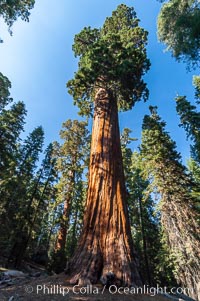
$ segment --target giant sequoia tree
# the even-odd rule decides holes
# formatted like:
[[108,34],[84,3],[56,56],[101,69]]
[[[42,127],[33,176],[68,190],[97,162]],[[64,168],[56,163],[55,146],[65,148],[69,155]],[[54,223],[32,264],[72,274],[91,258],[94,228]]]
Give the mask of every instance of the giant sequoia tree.
[[146,56],[145,47],[148,33],[138,26],[139,21],[134,10],[122,4],[113,12],[112,16],[106,19],[102,28],[98,29],[85,28],[76,36],[73,48],[75,55],[79,57],[79,67],[73,79],[68,82],[69,91],[73,96],[75,103],[79,106],[81,114],[90,114],[94,106],[93,125],[89,172],[89,182],[84,219],[83,231],[76,251],[70,265],[72,283],[87,283],[96,283],[100,277],[104,282],[108,275],[112,275],[115,284],[140,284],[140,277],[138,273],[132,242],[126,202],[126,197],[118,121],[118,109],[127,110],[132,108],[136,102],[142,98],[146,100],[148,95],[148,91],[142,77],[149,68],[150,64]]

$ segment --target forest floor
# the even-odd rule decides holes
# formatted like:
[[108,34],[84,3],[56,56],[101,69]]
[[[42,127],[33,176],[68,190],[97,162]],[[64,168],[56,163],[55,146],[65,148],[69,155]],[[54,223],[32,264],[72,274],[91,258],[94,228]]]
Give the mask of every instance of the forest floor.
[[[76,287],[69,285],[69,281],[67,279],[65,274],[58,274],[60,275],[46,276],[41,276],[37,278],[32,279],[28,278],[22,278],[18,280],[18,283],[15,282],[11,285],[1,286],[0,297],[0,301],[40,301],[44,300],[51,301],[62,301],[66,300],[71,301],[164,301],[171,300],[166,297],[161,295],[157,295],[153,296],[149,294],[126,294],[112,293],[107,289],[104,290],[103,286],[101,285],[82,287]],[[171,298],[174,300],[180,300],[182,299]],[[63,293],[65,290],[65,294]]]

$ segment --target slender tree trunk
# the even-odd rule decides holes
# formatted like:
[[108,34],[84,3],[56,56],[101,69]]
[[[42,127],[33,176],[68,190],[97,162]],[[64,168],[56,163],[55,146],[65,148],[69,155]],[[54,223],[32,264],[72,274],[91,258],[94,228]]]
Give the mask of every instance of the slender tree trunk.
[[78,215],[78,210],[80,209],[77,209],[75,213],[73,224],[72,231],[72,240],[70,244],[70,258],[73,255],[75,247],[76,247],[77,241],[77,231]]
[[139,201],[139,209],[141,229],[143,245],[143,250],[145,266],[147,278],[149,285],[152,285],[151,280],[151,276],[150,272],[148,256],[147,251],[147,244],[145,232],[144,222],[143,211],[142,204],[142,200],[139,196],[138,203]]
[[71,196],[68,196],[66,200],[64,201],[64,205],[63,212],[60,224],[60,227],[58,232],[57,239],[55,246],[55,252],[62,251],[66,250],[65,249],[66,239],[69,223],[69,219],[71,206]]
[[[62,215],[60,223],[60,227],[58,232],[57,239],[55,246],[55,253],[59,251],[61,251],[65,252],[66,239],[69,226],[70,213],[71,209],[71,202],[73,191],[75,180],[75,171],[73,170],[71,171],[70,171],[68,176],[69,176],[68,190],[66,198],[64,202],[64,206]],[[75,157],[72,161],[72,165],[74,165],[76,163],[76,159]]]
[[[55,218],[56,220],[55,216],[55,212],[53,218],[53,219],[51,223],[51,227],[49,231],[47,240],[45,245],[46,247],[45,246],[46,250],[48,250],[49,252],[51,239],[53,233]],[[54,209],[55,211],[55,206]],[[39,244],[38,245],[39,247]]]
[[133,248],[130,227],[126,202],[126,194],[121,151],[117,104],[115,98],[110,91],[100,88],[95,95],[95,105],[91,149],[89,175],[89,182],[83,230],[77,249],[70,263],[71,271],[71,283],[77,283],[81,284],[96,283],[101,276],[102,280],[108,279],[109,274],[113,276],[113,282],[117,285],[141,285],[140,277],[137,269],[136,258]]

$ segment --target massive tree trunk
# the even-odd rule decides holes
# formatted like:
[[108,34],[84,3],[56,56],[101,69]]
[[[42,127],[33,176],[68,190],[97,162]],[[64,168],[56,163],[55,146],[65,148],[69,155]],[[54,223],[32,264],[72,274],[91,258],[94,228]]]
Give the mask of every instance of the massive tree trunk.
[[118,118],[118,112],[116,99],[110,91],[100,88],[95,95],[95,104],[90,160],[89,177],[89,183],[84,220],[83,231],[76,251],[70,263],[71,283],[87,284],[90,283],[97,283],[100,277],[102,281],[106,281],[112,275],[112,282],[118,285],[141,285],[140,277],[137,268],[136,257],[133,248],[126,201],[126,193],[123,169]]

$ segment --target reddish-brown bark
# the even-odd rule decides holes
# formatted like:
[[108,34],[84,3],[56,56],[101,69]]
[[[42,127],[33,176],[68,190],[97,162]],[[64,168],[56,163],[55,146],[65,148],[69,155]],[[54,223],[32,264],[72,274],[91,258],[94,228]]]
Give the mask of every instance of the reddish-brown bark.
[[55,252],[62,251],[60,250],[64,251],[65,249],[66,239],[68,228],[69,223],[69,219],[71,203],[71,197],[69,197],[65,200],[64,205],[62,217],[60,224],[60,227],[58,232],[57,239],[55,247]]
[[[69,182],[68,184],[66,198],[64,202],[64,206],[62,215],[60,223],[59,232],[58,230],[57,238],[54,251],[56,252],[61,251],[65,252],[65,248],[69,223],[71,207],[71,202],[73,191],[74,184],[75,178],[75,172],[76,171],[72,170],[68,172],[68,178]],[[73,158],[72,163],[72,165],[74,165],[76,161],[76,158]]]
[[140,285],[141,282],[137,267],[132,241],[126,202],[126,193],[123,169],[118,118],[118,112],[116,100],[110,91],[101,88],[97,92],[95,98],[95,104],[93,126],[89,174],[89,182],[84,221],[83,231],[76,251],[70,263],[71,279],[71,283],[77,283],[79,280],[79,284],[96,283],[100,277],[105,277],[109,273],[114,274],[114,283],[120,285]]

